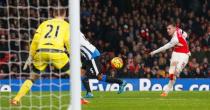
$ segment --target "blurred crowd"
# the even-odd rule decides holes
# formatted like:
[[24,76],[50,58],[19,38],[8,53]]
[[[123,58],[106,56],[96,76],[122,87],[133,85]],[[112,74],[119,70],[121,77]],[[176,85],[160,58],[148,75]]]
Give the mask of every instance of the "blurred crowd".
[[[184,78],[205,78],[210,77],[210,68],[209,64],[210,58],[210,5],[209,0],[81,0],[81,30],[90,42],[96,46],[102,54],[101,61],[103,65],[103,72],[114,77],[127,78],[162,78],[167,77],[172,49],[166,51],[158,54],[153,57],[148,56],[148,52],[154,50],[167,43],[171,38],[167,35],[166,26],[169,22],[174,22],[187,32],[189,37],[189,45],[191,53],[191,56],[188,64],[179,77]],[[22,67],[28,56],[29,44],[37,27],[42,21],[52,17],[51,7],[56,6],[57,0],[1,0],[0,5],[0,76],[6,77],[22,77],[27,76],[30,70],[23,71]],[[119,70],[112,69],[109,62],[114,56],[119,56],[123,58],[124,64],[123,68]],[[68,4],[65,0],[61,0],[61,4]]]

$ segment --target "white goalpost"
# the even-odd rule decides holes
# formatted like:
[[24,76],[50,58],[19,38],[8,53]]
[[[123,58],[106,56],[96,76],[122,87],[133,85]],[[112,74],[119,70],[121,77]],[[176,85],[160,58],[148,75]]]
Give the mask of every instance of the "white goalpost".
[[70,58],[70,64],[71,82],[71,104],[69,108],[69,110],[81,110],[81,101],[80,103],[81,95],[81,89],[80,72],[80,39],[79,35],[80,31],[80,0],[69,0],[69,12],[70,30],[70,43],[71,47]]
[[[0,60],[0,110],[65,110],[81,110],[81,82],[80,69],[81,65],[80,58],[80,41],[79,37],[80,31],[80,0],[0,0],[0,43],[2,48],[0,48],[0,59],[5,58],[6,60],[2,63]],[[32,40],[37,28],[43,21],[48,20],[53,18],[53,10],[58,8],[63,8],[68,9],[69,14],[68,19],[70,26],[70,37],[69,41],[71,46],[70,59],[70,79],[66,72],[56,72],[54,67],[50,63],[47,67],[46,71],[42,71],[40,74],[41,77],[33,82],[33,85],[28,93],[24,95],[19,102],[18,106],[12,105],[10,101],[15,97],[20,89],[21,85],[23,85],[24,81],[28,80],[32,72],[33,74],[32,65],[25,70],[23,70],[23,66],[25,63],[29,54],[30,43]],[[60,7],[59,3],[63,4]],[[47,29],[52,29],[48,27]]]

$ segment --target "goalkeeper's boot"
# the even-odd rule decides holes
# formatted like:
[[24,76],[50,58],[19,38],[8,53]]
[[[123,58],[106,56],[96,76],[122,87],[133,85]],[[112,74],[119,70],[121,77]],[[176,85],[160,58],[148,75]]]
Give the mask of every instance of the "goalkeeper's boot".
[[85,98],[93,98],[94,97],[92,93],[91,92],[87,92]]
[[83,104],[89,104],[89,101],[83,98],[81,98],[81,104],[85,105]]
[[169,96],[168,95],[168,93],[164,92],[162,92],[160,96],[163,97]]
[[16,106],[20,104],[20,102],[16,100],[12,99],[11,101],[10,99],[10,104]]
[[124,92],[124,88],[127,84],[126,80],[125,82],[124,80],[123,83],[119,85],[119,89],[118,94],[120,94]]

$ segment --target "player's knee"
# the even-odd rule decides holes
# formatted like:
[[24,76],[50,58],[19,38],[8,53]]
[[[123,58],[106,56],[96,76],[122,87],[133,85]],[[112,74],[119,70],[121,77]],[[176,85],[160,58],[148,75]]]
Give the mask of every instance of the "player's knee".
[[89,81],[90,80],[86,77],[82,77],[82,82],[84,83],[88,83]]
[[178,61],[172,61],[170,65],[172,66],[176,66],[178,63]]
[[32,80],[30,81],[34,83],[37,79],[39,79],[40,76],[36,75],[31,75],[29,79],[28,77],[28,80]]
[[170,75],[171,74],[176,74],[177,70],[176,72],[177,66],[177,62],[175,61],[173,62],[171,62],[169,70]]
[[27,80],[30,80],[33,84],[35,81],[35,79],[28,78],[30,79]]
[[100,82],[101,81],[103,76],[102,75],[98,75],[97,78]]
[[31,80],[33,82],[41,77],[39,76],[41,75],[34,73],[32,73],[29,78],[29,80]]
[[169,71],[170,74],[174,74],[175,72],[175,68],[176,70],[175,66],[170,66]]
[[81,69],[81,75],[83,78],[86,74],[86,70],[85,69]]
[[175,70],[176,74],[178,74],[182,71],[182,67],[181,66],[177,66]]

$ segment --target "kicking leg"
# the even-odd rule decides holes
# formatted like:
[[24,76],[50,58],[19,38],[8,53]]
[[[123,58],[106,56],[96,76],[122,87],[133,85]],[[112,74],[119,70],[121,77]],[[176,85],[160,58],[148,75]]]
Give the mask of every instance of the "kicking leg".
[[118,94],[122,93],[123,91],[124,93],[124,88],[127,84],[127,82],[117,78],[111,77],[104,75],[98,75],[98,80],[99,80],[109,83],[115,83],[119,84],[119,89]]
[[176,75],[179,74],[181,69],[178,67],[178,63],[179,62],[175,61],[171,63],[169,70],[169,79],[170,79],[168,84],[165,90],[161,95],[162,96],[167,96],[170,91],[173,87],[174,83],[175,85],[176,79]]
[[93,93],[92,95],[90,87],[89,82],[89,76],[88,78],[89,73],[88,75],[85,69],[81,69],[81,77],[82,83],[87,92],[86,93],[85,99],[86,98],[93,98]]
[[176,80],[176,76],[174,74],[170,74],[169,76],[169,80],[170,79],[165,91],[160,95],[163,96],[167,96],[170,91],[173,87],[173,85],[174,85]]

